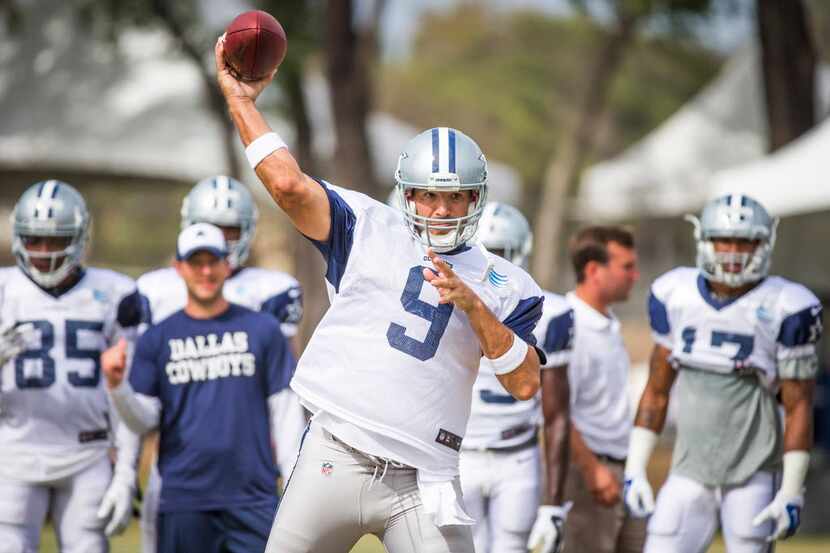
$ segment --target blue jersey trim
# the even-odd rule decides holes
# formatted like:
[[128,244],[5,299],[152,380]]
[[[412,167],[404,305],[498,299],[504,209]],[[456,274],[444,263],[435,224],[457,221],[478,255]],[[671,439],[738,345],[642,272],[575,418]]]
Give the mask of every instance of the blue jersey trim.
[[140,293],[141,322],[149,325],[153,325],[152,310],[151,303],[148,297]]
[[431,133],[432,145],[432,172],[436,174],[439,170],[439,132],[437,128],[433,128]]
[[763,278],[754,283],[753,287],[742,294],[721,300],[711,294],[709,283],[703,275],[699,272],[697,280],[697,286],[700,294],[704,301],[717,310],[720,310],[730,305],[742,297],[750,293],[766,280]]
[[536,340],[533,331],[535,327],[542,315],[543,302],[544,300],[543,296],[537,296],[520,300],[516,308],[508,316],[503,323],[526,342],[531,345],[536,345]]
[[574,325],[574,313],[572,309],[550,320],[547,327],[543,344],[543,348],[546,353],[556,353],[571,350],[572,346]]
[[315,179],[325,191],[329,201],[331,222],[329,237],[324,242],[308,238],[314,244],[324,257],[327,263],[326,279],[334,287],[336,292],[339,292],[340,283],[344,274],[352,246],[356,221],[356,216],[351,208],[337,193],[326,186],[322,181]]
[[[291,310],[287,308],[293,304],[298,304],[302,307],[302,294],[299,286],[294,286],[286,291],[271,297],[262,303],[260,311],[274,316],[280,323],[297,324],[301,319],[296,315],[303,312],[300,310]],[[292,296],[292,291],[298,292]]]
[[671,329],[665,304],[655,296],[653,292],[649,294],[648,303],[648,311],[651,328],[656,333],[660,335],[668,335]]
[[137,290],[129,295],[124,297],[120,302],[117,309],[117,322],[123,328],[131,328],[139,325],[144,319],[143,297]]
[[817,342],[822,333],[822,305],[813,305],[796,313],[788,316],[782,321],[779,333],[777,338],[777,342],[786,347],[795,347]]
[[[287,480],[283,488],[283,492],[281,497],[280,504],[281,504],[287,493],[290,486],[291,480],[295,471],[301,455],[304,444],[311,428],[311,421],[309,421],[301,437],[297,456],[294,462],[291,473],[287,476]],[[279,509],[279,505],[277,506],[277,513]]]
[[448,129],[448,148],[449,152],[448,169],[450,173],[456,173],[456,137],[454,129]]

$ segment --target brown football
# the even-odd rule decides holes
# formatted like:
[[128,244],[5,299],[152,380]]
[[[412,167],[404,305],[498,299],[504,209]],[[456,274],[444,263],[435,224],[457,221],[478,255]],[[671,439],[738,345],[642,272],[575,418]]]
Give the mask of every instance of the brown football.
[[287,40],[284,30],[279,22],[271,15],[263,11],[256,10],[242,13],[234,19],[226,29],[225,34],[224,49],[225,61],[238,78],[248,81],[253,81],[261,79],[269,75],[278,67],[285,57],[287,48]]

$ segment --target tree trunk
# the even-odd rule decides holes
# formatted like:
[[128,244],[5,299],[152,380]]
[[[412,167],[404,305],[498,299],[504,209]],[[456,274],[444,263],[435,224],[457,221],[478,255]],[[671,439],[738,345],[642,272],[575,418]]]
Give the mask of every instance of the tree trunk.
[[638,15],[623,15],[614,29],[609,32],[597,52],[585,86],[585,92],[573,123],[567,128],[558,142],[556,153],[547,168],[541,202],[537,211],[534,231],[536,244],[545,246],[535,248],[533,259],[533,274],[542,288],[551,289],[555,287],[558,274],[557,265],[564,242],[563,232],[566,220],[566,209],[572,187],[575,183],[579,171],[594,145],[599,125],[602,120],[611,86],[624,58],[625,51],[631,42],[638,19]]
[[811,128],[815,122],[815,79],[816,55],[810,33],[805,9],[802,0],[757,0],[758,28],[760,38],[766,111],[769,130],[769,152],[774,151],[795,139]]
[[334,176],[338,184],[366,193],[380,199],[382,195],[375,177],[370,145],[366,127],[372,103],[371,69],[377,60],[377,46],[373,30],[376,26],[376,20],[369,30],[357,31],[354,19],[353,2],[349,0],[327,0],[326,68],[331,94],[336,137]]
[[182,24],[173,12],[169,3],[165,0],[154,0],[153,7],[155,13],[168,30],[179,43],[186,56],[191,59],[198,69],[207,95],[208,106],[223,128],[223,141],[228,171],[227,176],[239,179],[241,171],[236,153],[238,140],[236,130],[227,114],[225,100],[218,87],[215,76],[204,63],[201,48],[189,39]]

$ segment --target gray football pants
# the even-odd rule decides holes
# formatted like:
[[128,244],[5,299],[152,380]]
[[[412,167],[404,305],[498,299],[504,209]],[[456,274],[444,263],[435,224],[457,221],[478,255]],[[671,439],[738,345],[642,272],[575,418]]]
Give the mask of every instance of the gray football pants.
[[303,441],[297,462],[279,506],[266,549],[266,553],[347,553],[364,534],[371,533],[380,539],[389,553],[474,553],[471,526],[435,526],[430,515],[424,514],[416,481],[416,469],[406,466],[395,466],[366,455],[336,439],[317,424],[312,423]]

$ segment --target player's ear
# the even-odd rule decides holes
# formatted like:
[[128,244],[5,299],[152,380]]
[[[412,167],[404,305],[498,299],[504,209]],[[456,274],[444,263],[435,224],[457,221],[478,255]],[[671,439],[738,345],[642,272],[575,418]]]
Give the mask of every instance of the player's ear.
[[179,276],[184,279],[183,269],[184,263],[183,261],[177,260],[173,260],[172,264],[176,271]]

